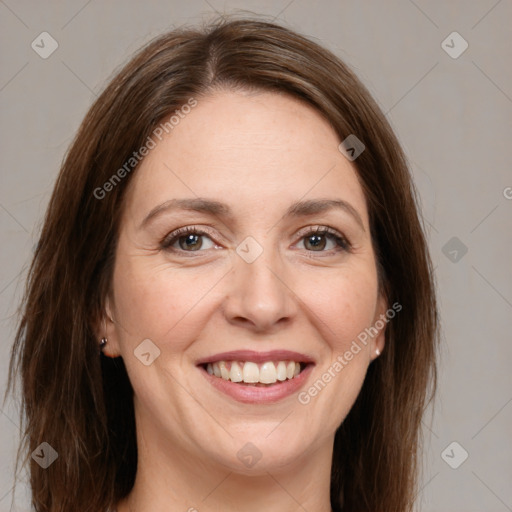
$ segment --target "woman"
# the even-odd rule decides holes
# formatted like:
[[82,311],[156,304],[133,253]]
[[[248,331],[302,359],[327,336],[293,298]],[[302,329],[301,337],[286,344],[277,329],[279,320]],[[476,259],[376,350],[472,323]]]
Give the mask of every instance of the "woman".
[[202,30],[182,29],[163,35],[142,49],[116,76],[88,112],[67,155],[53,193],[32,265],[11,362],[9,388],[18,372],[21,377],[26,437],[22,449],[29,460],[33,505],[40,511],[107,511],[128,512],[176,510],[222,511],[410,511],[414,501],[422,414],[434,390],[437,317],[431,265],[405,157],[387,121],[361,82],[336,56],[294,32],[273,24],[249,20],[219,21]]

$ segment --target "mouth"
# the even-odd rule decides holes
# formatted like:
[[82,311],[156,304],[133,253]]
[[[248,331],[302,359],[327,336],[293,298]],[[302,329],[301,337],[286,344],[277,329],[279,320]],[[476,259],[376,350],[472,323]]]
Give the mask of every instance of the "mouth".
[[219,354],[198,362],[197,366],[210,383],[217,389],[237,400],[245,403],[274,402],[291,394],[301,387],[315,364],[311,357],[294,352],[284,351],[275,351],[263,353],[248,351],[238,351],[227,353]]

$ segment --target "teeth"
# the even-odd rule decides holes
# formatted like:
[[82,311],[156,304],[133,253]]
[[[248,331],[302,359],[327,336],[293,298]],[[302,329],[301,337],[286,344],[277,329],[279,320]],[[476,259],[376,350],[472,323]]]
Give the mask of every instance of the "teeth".
[[226,363],[223,361],[218,362],[221,373],[221,377],[225,380],[229,380],[229,373],[230,373],[226,366]]
[[295,370],[295,364],[293,361],[289,361],[287,365],[287,378],[289,379],[293,378]]
[[253,362],[246,362],[243,367],[243,382],[248,383],[255,383],[259,382],[260,378],[260,371],[257,364]]
[[[276,370],[275,366],[273,362],[267,362],[262,365],[260,372],[260,379],[259,377],[260,382],[266,384],[275,383],[277,379],[276,378]],[[300,370],[300,365],[299,368]]]
[[277,366],[276,371],[277,380],[282,381],[286,380],[287,376],[286,363],[282,361],[280,361]]
[[249,361],[245,362],[233,361],[219,361],[212,363],[207,363],[206,370],[210,375],[237,383],[241,382],[249,384],[272,384],[280,380],[280,382],[291,379],[299,375],[301,370],[300,364],[293,361],[279,361],[277,362],[269,361],[259,365],[257,363]]
[[236,361],[231,364],[230,375],[230,380],[233,382],[240,382],[243,380],[243,376],[241,368]]

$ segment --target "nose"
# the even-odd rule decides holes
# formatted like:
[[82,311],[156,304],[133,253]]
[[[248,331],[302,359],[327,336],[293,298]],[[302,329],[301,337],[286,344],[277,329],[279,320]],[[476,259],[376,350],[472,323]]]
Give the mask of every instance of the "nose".
[[297,311],[297,298],[293,291],[293,282],[290,282],[289,274],[280,260],[279,256],[266,248],[259,257],[250,264],[236,254],[233,269],[229,276],[229,285],[222,309],[229,323],[248,328],[257,333],[276,331],[291,323]]

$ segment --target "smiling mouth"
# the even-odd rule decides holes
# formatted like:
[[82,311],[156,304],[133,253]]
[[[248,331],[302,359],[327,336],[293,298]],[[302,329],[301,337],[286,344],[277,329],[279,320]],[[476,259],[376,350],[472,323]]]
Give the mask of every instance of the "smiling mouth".
[[292,380],[301,374],[311,363],[288,361],[267,361],[260,364],[250,361],[218,361],[211,363],[199,364],[210,376],[234,383],[246,386],[259,387],[269,387],[287,381]]

